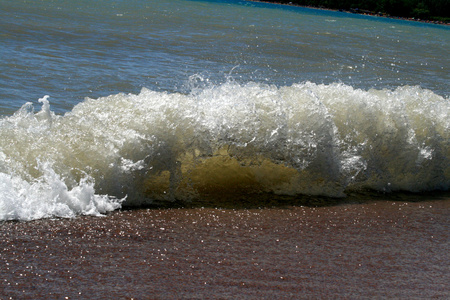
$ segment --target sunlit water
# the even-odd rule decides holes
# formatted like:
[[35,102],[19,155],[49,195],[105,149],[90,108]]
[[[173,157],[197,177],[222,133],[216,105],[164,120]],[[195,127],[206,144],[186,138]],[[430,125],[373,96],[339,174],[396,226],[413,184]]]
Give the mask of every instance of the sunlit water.
[[121,207],[218,199],[269,194],[284,196],[309,195],[343,197],[352,192],[426,192],[448,189],[450,184],[449,60],[450,32],[447,26],[426,24],[333,12],[241,1],[41,1],[37,2],[1,1],[0,9],[0,220],[36,219],[56,216],[67,217],[83,214],[98,215]]
[[325,207],[302,207],[240,210],[203,208],[189,209],[139,210],[116,212],[105,218],[80,217],[69,220],[40,220],[28,222],[5,222],[0,228],[0,256],[3,266],[1,270],[0,298],[61,298],[78,299],[82,298],[187,299],[258,299],[353,298],[447,299],[450,294],[448,285],[449,273],[448,259],[449,221],[448,214],[450,201],[437,200],[414,203],[399,201],[372,201],[368,203]]

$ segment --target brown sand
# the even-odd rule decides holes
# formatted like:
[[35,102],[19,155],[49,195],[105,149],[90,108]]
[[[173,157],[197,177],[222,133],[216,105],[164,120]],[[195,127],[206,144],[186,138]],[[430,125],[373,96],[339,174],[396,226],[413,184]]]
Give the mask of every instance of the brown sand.
[[233,210],[205,208],[179,209],[146,209],[115,212],[105,217],[79,217],[75,219],[42,220],[30,222],[0,222],[0,262],[1,266],[0,299],[10,299],[224,299],[381,298],[425,299],[450,297],[449,232],[450,198],[440,200],[415,202],[381,200],[356,204],[345,204],[326,207],[300,207]]

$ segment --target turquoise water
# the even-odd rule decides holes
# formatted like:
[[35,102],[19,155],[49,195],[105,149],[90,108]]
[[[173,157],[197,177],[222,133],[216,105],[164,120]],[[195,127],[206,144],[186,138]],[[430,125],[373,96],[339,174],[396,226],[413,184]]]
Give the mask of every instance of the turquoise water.
[[187,201],[224,195],[273,193],[290,196],[301,194],[343,197],[350,192],[372,190],[382,192],[447,190],[450,184],[449,103],[450,32],[448,26],[244,1],[3,1],[0,5],[0,174],[0,219],[23,219],[103,213],[124,206],[177,200]]
[[9,115],[28,101],[35,102],[44,95],[50,95],[53,109],[59,113],[67,111],[86,97],[99,97],[119,93],[138,93],[142,87],[158,91],[190,92],[189,77],[198,74],[217,84],[226,81],[229,75],[240,82],[256,81],[281,86],[308,81],[319,83],[341,82],[357,88],[393,88],[406,85],[418,85],[448,98],[450,29],[446,26],[425,24],[343,13],[241,1],[76,1],[7,1],[0,2],[0,56],[0,114]]

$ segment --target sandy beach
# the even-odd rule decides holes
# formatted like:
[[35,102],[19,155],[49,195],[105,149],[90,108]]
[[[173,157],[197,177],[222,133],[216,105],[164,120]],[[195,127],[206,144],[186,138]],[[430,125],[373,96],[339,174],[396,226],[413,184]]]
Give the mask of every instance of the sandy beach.
[[294,206],[281,208],[243,209],[187,208],[173,209],[139,209],[114,212],[104,217],[83,217],[25,222],[4,222],[0,225],[1,245],[1,299],[242,299],[363,298],[444,299],[449,297],[449,231],[450,199],[445,195],[428,201],[376,200],[360,203],[346,203],[323,207]]

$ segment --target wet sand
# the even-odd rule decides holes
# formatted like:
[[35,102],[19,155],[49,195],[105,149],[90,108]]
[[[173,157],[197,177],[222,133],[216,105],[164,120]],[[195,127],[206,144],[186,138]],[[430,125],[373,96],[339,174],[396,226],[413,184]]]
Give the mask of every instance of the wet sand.
[[105,217],[80,217],[73,219],[41,220],[29,222],[0,222],[0,262],[1,266],[0,299],[246,299],[359,298],[448,299],[450,295],[449,235],[450,223],[450,197],[438,200],[417,202],[376,200],[363,203],[347,203],[324,207],[296,207],[249,209],[184,208],[180,209],[140,209],[114,212]]

